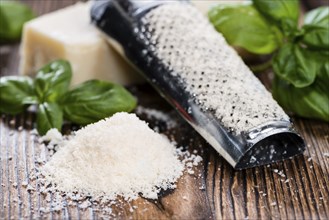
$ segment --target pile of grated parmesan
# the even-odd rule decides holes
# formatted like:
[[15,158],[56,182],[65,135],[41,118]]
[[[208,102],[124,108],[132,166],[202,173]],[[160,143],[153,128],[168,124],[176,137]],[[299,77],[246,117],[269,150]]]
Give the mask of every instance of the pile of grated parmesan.
[[[157,194],[162,189],[171,189],[176,187],[175,183],[183,173],[186,165],[189,170],[191,160],[182,160],[179,158],[182,154],[166,137],[157,133],[150,129],[146,123],[133,114],[123,113],[117,113],[112,117],[87,126],[76,132],[70,140],[64,141],[64,143],[45,166],[42,168],[41,172],[50,183],[52,183],[56,190],[67,192],[77,192],[95,197],[105,195],[109,199],[116,199],[117,196],[122,196],[125,200],[136,199],[140,193],[144,198],[155,199],[159,198]],[[193,155],[192,162],[196,165],[202,160],[200,156]],[[188,167],[185,163],[189,162]]]

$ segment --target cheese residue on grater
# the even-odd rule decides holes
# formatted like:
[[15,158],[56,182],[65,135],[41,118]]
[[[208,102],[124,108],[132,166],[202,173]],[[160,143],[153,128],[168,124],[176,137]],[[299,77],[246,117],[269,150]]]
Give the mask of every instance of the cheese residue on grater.
[[143,17],[142,22],[146,29],[144,33],[146,40],[151,44],[150,48],[156,48],[150,53],[154,53],[164,64],[168,69],[172,70],[172,75],[179,78],[188,92],[195,98],[195,102],[201,106],[204,111],[212,111],[217,119],[221,121],[225,127],[236,133],[242,132],[271,121],[289,121],[289,118],[258,79],[253,74],[234,50],[227,43],[222,35],[216,31],[204,16],[191,5],[184,3],[174,3],[160,6],[150,11]]

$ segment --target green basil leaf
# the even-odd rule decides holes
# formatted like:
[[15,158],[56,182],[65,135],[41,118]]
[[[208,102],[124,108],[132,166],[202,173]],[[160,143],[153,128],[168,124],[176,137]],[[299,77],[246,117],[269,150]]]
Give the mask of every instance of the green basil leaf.
[[241,47],[245,49],[250,52],[258,54],[269,54],[276,50],[280,44],[282,35],[278,29],[274,26],[267,22],[257,10],[251,5],[220,5],[215,7],[210,10],[208,15],[211,22],[217,30],[223,34],[229,44]]
[[61,96],[67,92],[71,81],[72,75],[72,71],[69,62],[62,60],[59,60],[51,62],[38,71],[35,80],[35,90],[40,102],[56,102]]
[[313,10],[306,14],[304,22],[305,24],[302,29],[303,29],[305,33],[303,36],[302,42],[308,46],[312,48],[319,49],[324,49],[328,50],[329,48],[329,7],[320,7],[318,8]]
[[64,113],[64,117],[73,122],[84,125],[90,123],[95,122],[101,119],[111,116],[117,112],[123,112],[121,111],[130,112],[135,108],[136,104],[136,100],[124,87],[108,82],[97,80],[90,80],[80,85],[74,89],[68,92],[62,99],[60,103],[63,107]]
[[288,40],[292,41],[296,41],[294,40],[297,39],[302,35],[303,35],[303,31],[299,30],[297,24],[296,26],[296,22],[292,19],[288,18],[282,20],[280,27],[283,32],[284,36],[288,38]]
[[[328,50],[329,48],[329,27],[324,27],[313,25],[306,25],[302,27],[304,28],[302,29],[306,32],[305,33],[303,37],[302,42],[308,46],[315,49],[324,49]],[[328,23],[329,25],[329,20]]]
[[305,25],[312,24],[317,24],[323,26],[328,26],[329,18],[329,7],[327,6],[321,6],[323,7],[319,7],[313,10],[312,10],[305,15],[304,22]]
[[321,57],[324,59],[322,60],[327,60],[329,56],[329,50],[317,50],[317,54]]
[[275,56],[273,60],[273,69],[275,73],[283,79],[294,85],[294,86],[299,88],[308,86],[314,82],[318,70],[319,70],[321,62],[317,59],[318,55],[314,52],[301,47],[299,45],[289,44],[282,45],[282,47]]
[[8,76],[6,77],[1,77],[0,80],[0,112],[11,114],[16,114],[22,112],[28,104],[35,104],[38,102],[33,89],[34,87],[32,78],[21,76]]
[[275,80],[273,82],[273,94],[274,98],[278,101],[281,106],[287,110],[293,112],[297,115],[307,118],[311,118],[323,120],[329,123],[329,89],[328,85],[329,75],[329,63],[327,62],[322,68],[313,84],[307,87],[301,88],[297,88],[276,76]]
[[289,24],[292,20],[296,27],[297,26],[299,14],[299,1],[297,0],[253,0],[253,2],[255,6],[258,10],[260,12],[265,16],[277,24],[277,25],[282,26],[282,23],[287,23],[287,19]]
[[36,118],[37,124],[37,129],[40,135],[42,135],[46,134],[48,130],[52,128],[56,128],[60,131],[62,126],[63,120],[63,112],[59,105],[55,103],[43,103],[38,105],[37,120]]
[[26,21],[30,20],[35,17],[35,16],[32,10],[26,5],[19,2],[11,1],[1,1],[0,8],[0,42],[18,40],[21,36],[23,25]]

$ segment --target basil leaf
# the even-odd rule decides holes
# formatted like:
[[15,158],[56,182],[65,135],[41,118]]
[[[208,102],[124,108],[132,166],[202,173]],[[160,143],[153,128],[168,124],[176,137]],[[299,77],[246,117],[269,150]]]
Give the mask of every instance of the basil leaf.
[[313,10],[312,10],[306,14],[304,20],[304,24],[316,24],[324,26],[327,26],[329,21],[329,7],[327,6],[321,6],[323,7],[319,7]]
[[129,112],[133,110],[136,105],[136,101],[134,97],[122,86],[103,81],[97,80],[90,80],[80,85],[74,89],[70,91],[64,96],[60,102],[63,107],[64,113],[64,117],[75,123],[85,125],[113,115],[117,112],[123,112],[121,111]]
[[35,16],[32,10],[27,6],[19,2],[11,1],[1,1],[0,8],[0,42],[18,40],[21,36],[23,25],[26,21],[30,20],[35,17]]
[[324,27],[313,25],[306,25],[302,27],[305,32],[302,42],[306,44],[308,46],[315,49],[329,49],[329,27]]
[[312,48],[319,49],[329,49],[329,7],[321,7],[311,11],[305,15],[305,21],[304,19],[305,24],[302,29],[303,29],[305,33],[302,40],[303,43]]
[[288,23],[292,22],[297,26],[299,14],[299,1],[297,0],[253,0],[253,2],[258,11],[262,13],[265,16],[277,24],[277,25],[282,26],[282,23]]
[[329,123],[329,89],[328,85],[329,73],[329,63],[327,62],[321,69],[314,83],[307,87],[301,88],[297,88],[276,76],[275,80],[273,82],[273,96],[279,103],[285,109],[293,112],[300,116],[307,118],[313,118],[323,120]]
[[294,85],[295,87],[300,88],[305,87],[313,83],[315,79],[318,69],[319,71],[320,63],[317,59],[318,55],[314,52],[303,48],[298,45],[295,45],[290,43],[282,46],[282,47],[275,56],[273,60],[273,69],[275,73],[283,79]]
[[35,80],[35,90],[40,102],[56,102],[59,98],[61,96],[68,91],[72,76],[72,72],[70,64],[67,61],[61,60],[51,62],[38,71]]
[[288,19],[283,19],[281,23],[280,27],[284,35],[284,36],[288,38],[288,41],[296,41],[302,34],[303,36],[303,29],[302,31],[298,29],[298,26],[297,26],[295,21],[291,19],[287,18]]
[[34,93],[33,88],[34,87],[32,78],[27,77],[19,76],[8,76],[6,77],[1,77],[0,80],[0,112],[11,114],[17,114],[23,111],[28,104],[37,104],[37,98]]
[[228,6],[220,5],[215,7],[210,10],[208,15],[211,22],[217,30],[223,34],[229,44],[241,47],[245,49],[250,52],[258,54],[269,54],[276,50],[280,44],[281,40],[281,34],[279,30],[274,26],[267,22],[257,10],[251,5],[230,5]]
[[53,128],[57,128],[60,132],[63,121],[63,112],[59,105],[55,103],[43,103],[38,105],[37,120],[36,118],[37,124],[37,129],[40,135],[42,135],[46,134],[49,129]]

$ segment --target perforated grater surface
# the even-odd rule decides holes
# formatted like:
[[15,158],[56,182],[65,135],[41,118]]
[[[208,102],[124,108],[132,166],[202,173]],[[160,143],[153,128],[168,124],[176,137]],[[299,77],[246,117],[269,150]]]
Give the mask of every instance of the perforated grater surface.
[[179,112],[232,166],[238,169],[251,167],[266,164],[294,156],[303,152],[305,148],[303,140],[293,129],[288,117],[257,78],[253,74],[236,53],[226,42],[222,35],[216,32],[207,19],[186,1],[142,1],[113,0],[96,2],[91,12],[93,23],[109,37],[109,41],[135,66],[140,70],[145,77]]

